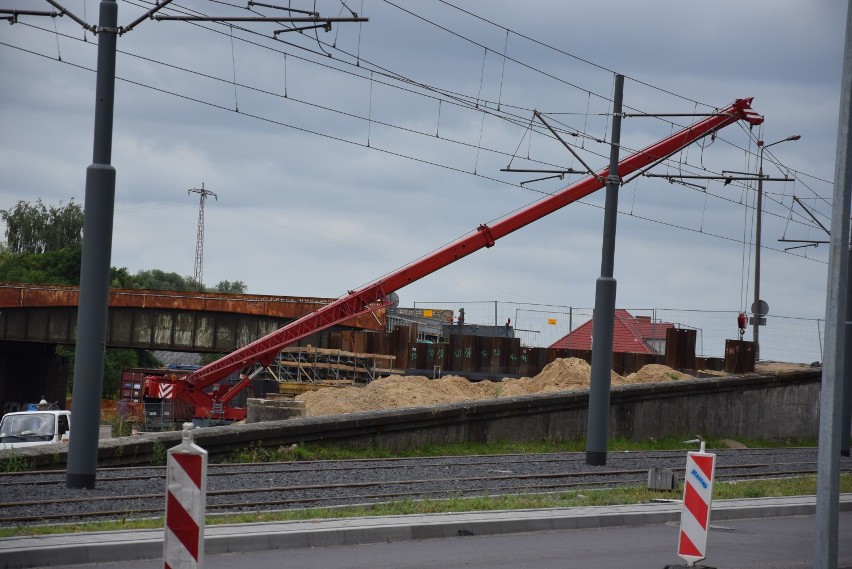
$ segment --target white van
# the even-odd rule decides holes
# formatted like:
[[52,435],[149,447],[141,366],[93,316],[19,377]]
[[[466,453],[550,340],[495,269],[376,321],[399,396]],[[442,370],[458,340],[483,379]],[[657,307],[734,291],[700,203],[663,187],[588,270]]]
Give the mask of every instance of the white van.
[[8,413],[2,417],[0,424],[0,450],[62,442],[67,442],[70,435],[71,421],[71,412],[63,410],[34,410]]

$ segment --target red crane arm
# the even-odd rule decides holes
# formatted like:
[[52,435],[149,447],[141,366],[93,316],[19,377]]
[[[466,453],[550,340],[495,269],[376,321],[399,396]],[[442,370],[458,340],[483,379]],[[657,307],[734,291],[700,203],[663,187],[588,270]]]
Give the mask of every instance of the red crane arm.
[[[387,305],[387,295],[482,248],[494,246],[495,241],[604,187],[609,172],[608,167],[598,173],[599,178],[590,176],[491,225],[481,225],[472,233],[358,290],[354,291],[258,340],[234,351],[228,355],[199,369],[185,377],[185,381],[200,389],[213,384],[234,372],[255,363],[269,365],[280,350],[309,335],[352,317]],[[618,174],[623,177],[674,154],[690,144],[741,119],[755,126],[763,122],[763,117],[751,109],[752,98],[737,100],[727,108],[619,161]]]

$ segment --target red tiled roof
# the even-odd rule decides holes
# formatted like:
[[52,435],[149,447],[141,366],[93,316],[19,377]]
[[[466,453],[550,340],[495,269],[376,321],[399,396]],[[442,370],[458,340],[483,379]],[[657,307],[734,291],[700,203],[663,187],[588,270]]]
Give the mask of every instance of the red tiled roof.
[[[613,326],[613,351],[623,353],[645,353],[652,354],[656,352],[646,343],[646,340],[665,339],[667,329],[674,326],[670,323],[652,323],[650,317],[635,317],[625,310],[616,308]],[[592,321],[590,320],[550,346],[552,348],[590,350],[592,343]]]

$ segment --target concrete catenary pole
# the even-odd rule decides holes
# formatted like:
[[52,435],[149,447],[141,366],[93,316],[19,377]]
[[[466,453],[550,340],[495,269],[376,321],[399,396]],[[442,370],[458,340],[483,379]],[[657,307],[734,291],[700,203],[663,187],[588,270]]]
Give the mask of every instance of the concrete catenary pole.
[[760,320],[763,315],[760,306],[761,245],[762,229],[763,168],[763,157],[765,148],[762,140],[757,143],[760,145],[759,154],[759,164],[757,185],[755,238],[754,285],[753,322],[753,339],[755,364],[759,359],[759,340]]
[[848,267],[852,265],[852,244],[850,244],[847,259],[846,308],[846,315],[844,361],[843,394],[843,403],[840,439],[840,450],[841,456],[850,457],[850,438],[852,438],[852,289],[848,276]]
[[616,74],[613,104],[613,117],[609,172],[607,176],[601,270],[601,276],[596,283],[596,294],[593,318],[593,334],[586,458],[587,465],[605,465],[607,456],[607,435],[609,415],[615,300],[616,296],[616,281],[613,277],[618,196],[621,180],[618,173],[624,76]]
[[100,4],[98,35],[98,53],[93,152],[93,163],[87,167],[84,206],[84,231],[81,267],[73,387],[73,432],[69,445],[66,483],[69,488],[94,488],[97,463],[97,444],[100,419],[106,336],[116,173],[111,163],[113,121],[118,8],[115,0],[102,0]]
[[832,209],[826,303],[826,328],[820,404],[817,493],[814,541],[814,569],[836,569],[838,560],[838,532],[840,445],[841,433],[846,432],[842,425],[846,301],[848,274],[848,253],[850,238],[850,196],[852,192],[852,162],[850,155],[852,136],[852,0],[847,5],[846,35],[841,83],[836,160]]

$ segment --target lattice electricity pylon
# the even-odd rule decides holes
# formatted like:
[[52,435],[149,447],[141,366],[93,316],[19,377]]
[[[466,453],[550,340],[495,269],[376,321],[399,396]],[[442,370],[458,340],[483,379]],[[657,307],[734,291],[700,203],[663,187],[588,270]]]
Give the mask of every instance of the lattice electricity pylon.
[[204,188],[204,183],[202,183],[202,188],[197,188],[189,189],[187,194],[194,193],[199,193],[199,211],[194,271],[194,280],[198,291],[203,289],[203,256],[204,234],[204,206],[207,196],[213,196],[218,202],[218,198],[215,193]]

